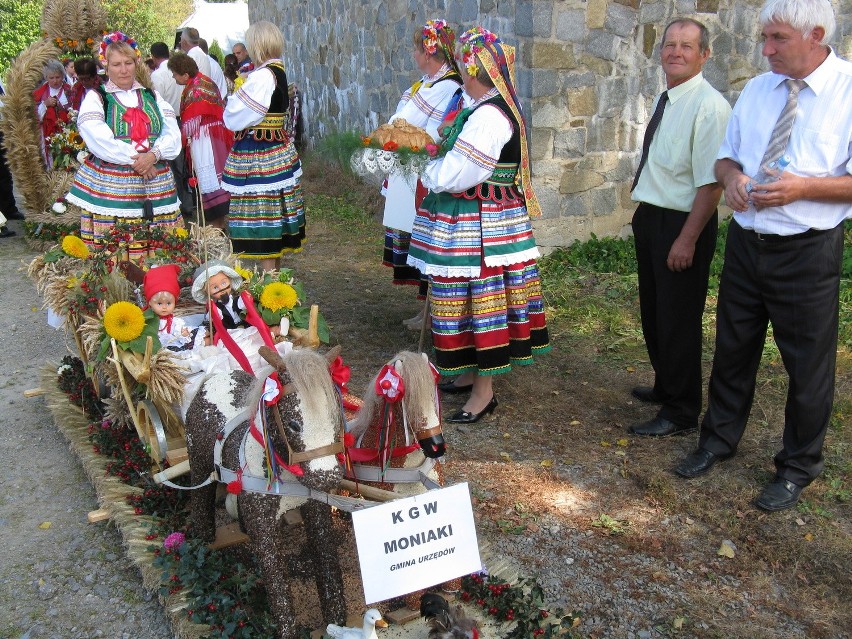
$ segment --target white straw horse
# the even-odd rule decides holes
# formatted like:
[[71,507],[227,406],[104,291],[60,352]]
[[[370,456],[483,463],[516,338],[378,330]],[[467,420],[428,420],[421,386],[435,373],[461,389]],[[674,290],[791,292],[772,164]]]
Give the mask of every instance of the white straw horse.
[[436,460],[444,455],[445,445],[442,433],[436,387],[437,374],[425,355],[404,351],[395,355],[368,385],[363,396],[362,405],[347,426],[347,430],[354,436],[355,446],[348,451],[352,467],[346,469],[346,475],[357,481],[395,492],[400,498],[422,493],[429,487],[436,487],[443,484],[441,465]]
[[[208,376],[190,405],[186,420],[187,443],[193,486],[206,481],[217,465],[221,481],[228,483],[228,492],[237,495],[240,520],[251,539],[252,549],[260,564],[279,639],[294,639],[298,636],[287,570],[286,549],[290,544],[280,517],[286,511],[300,506],[310,548],[304,553],[314,559],[316,580],[324,622],[340,624],[346,620],[342,578],[332,527],[330,505],[305,496],[313,490],[324,494],[337,487],[341,474],[335,454],[342,450],[343,418],[326,359],[312,350],[295,349],[282,358],[275,350],[263,346],[259,352],[273,367],[264,373],[277,372],[281,386],[276,403],[268,404],[277,386],[261,373],[258,380],[240,370]],[[214,483],[191,492],[191,522],[195,533],[206,540],[214,539],[214,515],[216,487]],[[272,447],[264,447],[263,440],[272,442]],[[292,493],[283,497],[275,492]]]

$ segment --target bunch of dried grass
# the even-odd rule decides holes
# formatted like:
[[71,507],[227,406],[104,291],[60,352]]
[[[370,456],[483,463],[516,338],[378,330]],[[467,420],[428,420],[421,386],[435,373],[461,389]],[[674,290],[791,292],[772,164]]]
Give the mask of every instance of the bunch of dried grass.
[[146,397],[168,404],[179,404],[183,401],[186,381],[187,368],[174,357],[172,351],[162,348],[150,358],[150,379],[147,385]]
[[230,240],[225,234],[223,230],[209,226],[200,226],[196,224],[190,224],[189,230],[193,249],[193,254],[197,256],[200,263],[215,259],[227,261],[233,265],[235,258],[232,253],[232,246]]
[[4,136],[4,145],[7,151],[7,162],[23,199],[29,216],[46,211],[55,200],[50,187],[41,149],[41,131],[31,94],[43,81],[43,66],[50,60],[58,58],[60,52],[50,40],[42,39],[32,44],[13,61],[7,77],[6,94],[4,98],[3,117],[0,123]]
[[60,259],[54,262],[45,262],[43,256],[38,256],[32,260],[28,267],[28,275],[34,282],[37,291],[43,298],[42,308],[50,309],[59,315],[68,315],[68,286],[69,280],[79,274],[81,264],[79,260],[69,257]]
[[83,42],[88,38],[98,41],[101,34],[106,32],[107,26],[107,14],[100,0],[53,0],[44,4],[41,20],[42,31],[52,38],[58,38],[77,40]]

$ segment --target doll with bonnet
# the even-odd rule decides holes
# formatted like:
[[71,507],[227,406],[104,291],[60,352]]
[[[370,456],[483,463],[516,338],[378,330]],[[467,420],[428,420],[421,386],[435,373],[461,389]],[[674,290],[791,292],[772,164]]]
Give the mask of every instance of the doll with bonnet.
[[172,264],[153,267],[145,273],[143,281],[144,292],[148,305],[159,318],[158,336],[162,346],[173,351],[189,350],[192,346],[192,334],[182,318],[174,316],[174,311],[180,290],[178,279],[179,275],[179,266]]

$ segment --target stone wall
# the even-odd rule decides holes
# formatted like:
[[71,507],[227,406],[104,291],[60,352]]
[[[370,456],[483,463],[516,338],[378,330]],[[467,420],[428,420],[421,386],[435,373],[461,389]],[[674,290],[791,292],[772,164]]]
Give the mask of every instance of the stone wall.
[[[285,36],[288,76],[302,87],[308,135],[313,141],[332,131],[353,129],[366,134],[385,121],[394,110],[400,94],[418,77],[410,47],[414,29],[430,18],[445,17],[459,31],[479,23],[500,35],[503,40],[518,47],[518,90],[532,126],[534,184],[545,214],[536,223],[536,238],[544,250],[596,235],[628,234],[632,210],[629,189],[653,99],[664,87],[657,48],[663,27],[674,17],[693,17],[705,23],[711,31],[712,56],[705,66],[705,77],[733,103],[746,80],[767,68],[760,51],[758,18],[761,0],[249,0],[250,20],[268,19],[280,26]],[[848,58],[852,52],[852,0],[832,0],[838,16],[838,31],[833,41],[839,53]]]

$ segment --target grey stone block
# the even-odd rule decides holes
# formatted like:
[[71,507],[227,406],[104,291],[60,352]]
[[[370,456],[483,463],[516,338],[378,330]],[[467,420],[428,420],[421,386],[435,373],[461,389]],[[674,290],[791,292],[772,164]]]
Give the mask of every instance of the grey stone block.
[[557,132],[554,139],[553,152],[554,158],[578,158],[583,156],[586,151],[586,147],[587,131],[585,127],[574,127],[566,130],[562,130]]
[[569,89],[590,86],[594,86],[597,82],[597,78],[593,72],[584,72],[582,73],[565,73],[561,74],[564,88]]
[[610,215],[617,209],[617,189],[613,186],[603,186],[590,191],[591,199],[591,213],[596,216],[605,216]]
[[605,22],[605,29],[623,37],[627,37],[631,36],[637,24],[638,18],[636,11],[633,9],[617,3],[609,3],[607,10],[607,16]]
[[537,0],[531,0],[516,4],[515,13],[515,34],[518,36],[527,36],[550,37],[552,32],[552,17],[553,7],[552,2],[548,2]]
[[558,13],[556,21],[556,37],[560,40],[571,42],[583,42],[586,35],[585,10],[567,10]]
[[470,23],[476,21],[479,13],[479,8],[477,0],[464,0],[462,4],[461,13],[461,23]]
[[608,78],[598,83],[597,98],[598,96],[598,115],[605,118],[609,118],[614,117],[622,112],[625,101],[625,96],[628,95],[626,78]]
[[563,196],[561,201],[560,212],[562,216],[581,217],[587,216],[591,207],[591,192],[584,192],[576,194],[568,195]]
[[559,79],[559,75],[557,71],[550,69],[532,69],[532,97],[540,97],[552,95],[558,92],[561,87],[561,83]]
[[614,61],[617,55],[618,49],[622,41],[620,37],[603,30],[591,30],[588,37],[586,49],[589,54],[607,60]]
[[668,3],[664,2],[656,2],[654,3],[643,3],[640,8],[639,13],[639,22],[644,24],[647,23],[662,23],[666,21],[666,13],[668,9]]

